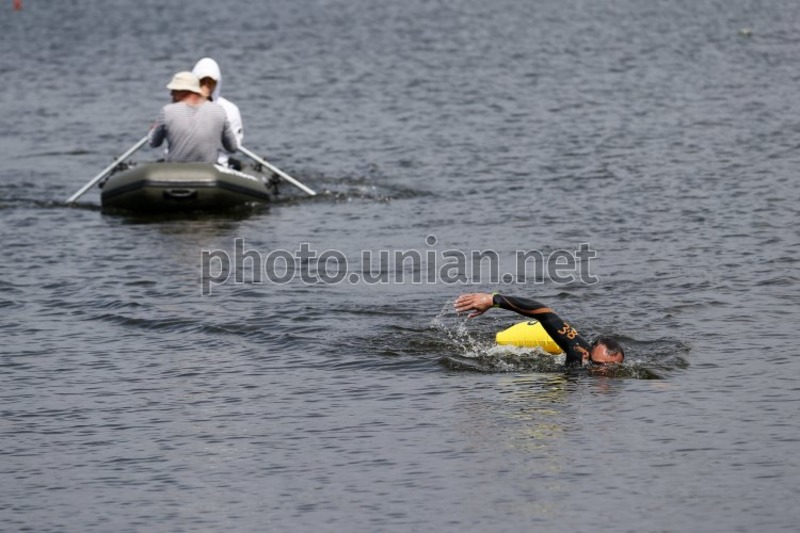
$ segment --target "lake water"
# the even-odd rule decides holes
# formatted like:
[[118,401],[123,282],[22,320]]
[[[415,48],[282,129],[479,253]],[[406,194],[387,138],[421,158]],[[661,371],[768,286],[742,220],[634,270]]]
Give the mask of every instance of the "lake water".
[[[307,0],[227,3],[23,0],[22,11],[0,6],[3,73],[0,184],[0,339],[0,472],[0,517],[8,531],[795,531],[800,517],[798,433],[800,198],[798,190],[800,78],[800,4],[786,0],[637,2],[633,0],[433,1]],[[239,105],[245,122],[245,145],[320,193],[312,199],[287,184],[272,205],[230,213],[147,217],[102,212],[96,187],[71,208],[64,201],[143,135],[168,97],[164,84],[205,55],[217,59],[223,72],[222,93]],[[497,291],[538,299],[554,307],[590,338],[602,333],[618,336],[626,348],[626,365],[612,373],[564,372],[559,361],[531,350],[496,347],[493,334],[522,319],[502,309],[468,321],[452,312],[452,300],[469,291]],[[536,271],[514,270],[518,251],[565,263]],[[276,257],[309,250],[293,275],[278,280]],[[564,275],[583,244],[595,254],[583,276]],[[496,253],[498,280],[471,262],[472,251]],[[411,256],[400,265],[364,263],[382,254]],[[133,159],[155,159],[158,151],[144,148]],[[226,282],[220,259],[233,259]]]

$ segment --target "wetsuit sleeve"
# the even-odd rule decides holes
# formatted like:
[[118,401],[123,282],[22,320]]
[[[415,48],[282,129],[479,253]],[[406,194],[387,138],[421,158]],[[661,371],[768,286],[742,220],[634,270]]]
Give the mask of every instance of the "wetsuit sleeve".
[[590,346],[574,327],[565,321],[550,308],[541,303],[534,300],[495,294],[493,298],[494,306],[513,311],[535,319],[541,323],[544,329],[553,340],[566,354],[566,364],[570,366],[581,366],[584,356],[589,354]]

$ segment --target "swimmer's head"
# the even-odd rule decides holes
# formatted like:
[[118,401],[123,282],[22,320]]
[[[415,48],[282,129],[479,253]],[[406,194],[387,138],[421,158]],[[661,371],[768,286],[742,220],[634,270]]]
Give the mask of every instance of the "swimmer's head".
[[591,346],[589,358],[591,362],[598,364],[617,363],[622,363],[624,359],[624,352],[622,346],[615,340],[608,337],[599,337],[593,341]]

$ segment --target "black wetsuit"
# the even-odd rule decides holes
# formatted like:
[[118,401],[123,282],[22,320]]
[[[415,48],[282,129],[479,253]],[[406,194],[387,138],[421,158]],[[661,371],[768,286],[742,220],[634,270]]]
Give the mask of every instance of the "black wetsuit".
[[567,366],[581,366],[585,354],[588,358],[591,346],[578,332],[575,328],[561,318],[550,308],[541,303],[534,300],[496,294],[492,297],[494,306],[513,311],[526,316],[532,317],[541,323],[544,329],[553,340],[565,353]]

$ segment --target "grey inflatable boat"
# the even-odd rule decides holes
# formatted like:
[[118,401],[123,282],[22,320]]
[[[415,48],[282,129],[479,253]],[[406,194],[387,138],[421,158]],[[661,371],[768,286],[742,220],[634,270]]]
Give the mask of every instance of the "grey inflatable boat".
[[270,201],[270,188],[275,188],[275,182],[256,172],[251,174],[216,165],[203,163],[186,163],[154,162],[132,166],[113,173],[102,185],[101,200],[103,209],[119,209],[139,211],[224,210],[250,203],[261,203]]

